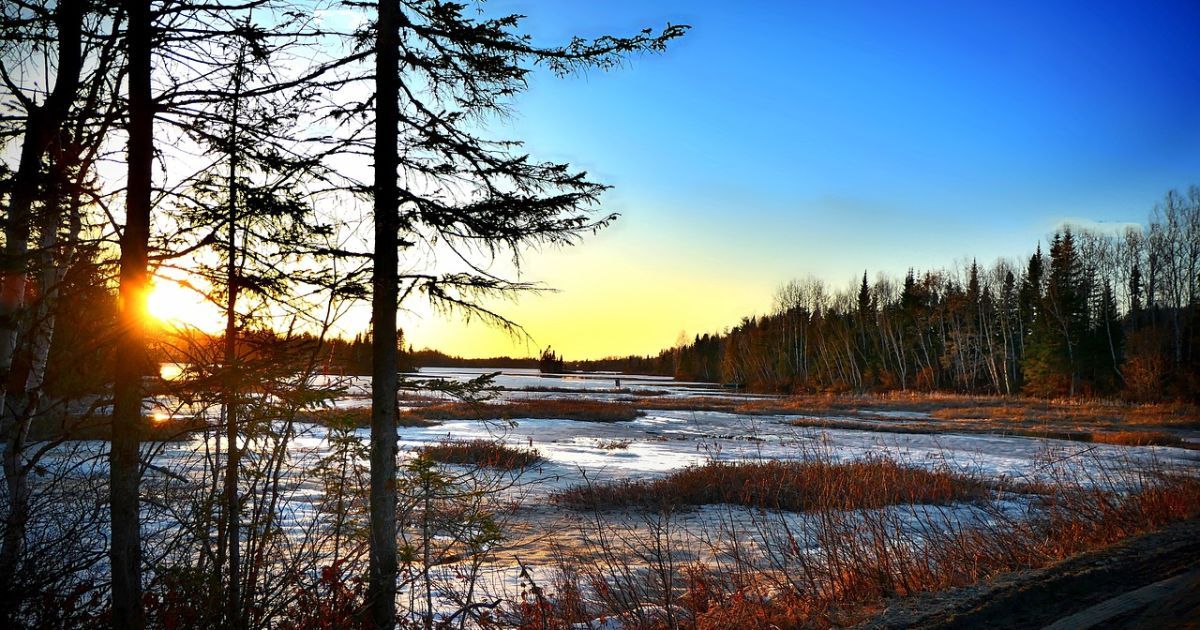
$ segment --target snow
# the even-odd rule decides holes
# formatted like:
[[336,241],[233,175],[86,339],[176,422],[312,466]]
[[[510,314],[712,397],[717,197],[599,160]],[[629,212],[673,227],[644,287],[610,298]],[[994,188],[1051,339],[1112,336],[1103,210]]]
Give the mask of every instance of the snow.
[[[650,478],[708,461],[799,459],[817,454],[837,461],[883,454],[918,466],[947,467],[995,479],[1050,481],[1065,468],[1077,470],[1082,481],[1114,471],[1135,471],[1154,466],[1197,471],[1198,452],[1168,447],[1140,447],[1079,443],[1040,438],[976,434],[926,434],[792,426],[795,415],[759,416],[707,411],[650,411],[633,421],[609,423],[517,418],[510,422],[449,421],[430,427],[401,428],[398,438],[406,458],[422,446],[447,439],[497,438],[516,446],[536,448],[546,461],[523,474],[518,485],[505,491],[505,498],[521,499],[522,506],[506,517],[508,526],[545,535],[587,527],[588,520],[550,503],[551,493],[584,482]],[[318,518],[324,490],[310,475],[314,463],[332,453],[327,429],[316,424],[296,423],[296,435],[289,443],[282,484],[286,491],[279,508],[283,530],[299,539],[308,534]],[[146,487],[199,480],[214,444],[200,434],[183,441],[144,444],[148,461]],[[544,376],[533,370],[506,370],[497,380],[506,397],[563,395],[528,388],[569,387],[590,398],[614,397],[615,375]],[[101,481],[108,475],[107,442],[69,442],[50,450],[40,463],[44,468],[77,480]],[[720,504],[687,511],[674,516],[683,536],[703,537],[725,526],[752,532],[763,520],[762,512]],[[965,522],[1018,514],[1029,506],[1026,498],[1001,496],[985,510],[976,505],[887,507],[905,519],[929,518],[931,522]],[[662,392],[669,396],[742,396],[699,383],[678,383],[662,377],[620,375],[621,389]],[[502,563],[486,566],[487,580],[504,592],[520,592],[520,567]],[[145,506],[147,539],[169,539],[177,527],[174,515]],[[368,404],[369,378],[337,378],[347,393],[335,403],[348,408]],[[889,419],[929,418],[927,414],[908,412],[877,412],[846,417],[857,422],[882,423]],[[413,377],[467,380],[489,370],[431,369]],[[806,514],[774,514],[783,526],[798,532]],[[554,572],[548,563],[530,567],[533,579],[548,583]],[[168,409],[176,414],[197,412],[160,400],[147,402],[147,409]],[[247,458],[266,457],[271,446],[257,441],[247,446]],[[585,627],[621,628],[621,620],[606,617]],[[524,543],[523,552],[535,555],[536,543]],[[355,433],[366,443],[370,432],[362,428]]]

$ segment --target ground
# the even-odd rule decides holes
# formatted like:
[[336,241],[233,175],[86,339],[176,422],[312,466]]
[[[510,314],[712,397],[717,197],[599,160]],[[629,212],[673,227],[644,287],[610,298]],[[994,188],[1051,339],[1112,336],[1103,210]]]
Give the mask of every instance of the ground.
[[[406,390],[405,423],[398,435],[404,462],[433,445],[498,441],[539,455],[530,465],[507,470],[450,466],[472,490],[480,490],[504,535],[480,568],[489,590],[510,599],[522,591],[522,574],[550,585],[563,552],[584,565],[608,558],[643,571],[649,566],[638,554],[663,523],[644,511],[594,513],[555,502],[562,491],[581,484],[660,478],[694,465],[782,460],[846,462],[881,456],[913,467],[950,471],[995,485],[996,495],[985,506],[974,500],[932,505],[913,503],[857,512],[901,529],[990,526],[994,520],[1021,519],[1060,483],[1113,485],[1118,493],[1154,471],[1200,476],[1200,419],[1192,406],[924,395],[776,397],[733,392],[709,384],[677,382],[664,378],[605,375],[544,376],[530,370],[505,372],[496,381],[503,388],[488,406],[457,405],[435,390]],[[1039,570],[1010,574],[971,587],[894,601],[869,627],[1039,627],[1063,620],[1103,618],[1102,626],[1169,627],[1196,611],[1200,523],[1190,522]],[[671,515],[668,538],[673,563],[714,563],[728,550],[726,533],[753,554],[770,547],[780,532],[822,533],[817,514],[784,512],[767,517],[742,505],[688,506]],[[287,535],[303,541],[326,506],[324,482],[312,473],[318,462],[333,455],[329,417],[307,412],[299,417],[287,442],[277,517]],[[152,459],[145,486],[148,492],[183,491],[206,473],[213,431],[188,433],[192,424],[212,425],[211,413],[161,395],[147,412],[163,414],[165,426],[181,423],[180,440],[146,443]],[[49,452],[42,463],[100,487],[107,476],[104,440],[67,442]],[[345,388],[330,413],[349,420],[347,430],[366,444],[370,432],[359,426],[369,406],[369,379],[330,377],[330,384]],[[147,536],[147,548],[160,549],[174,541],[178,514],[158,513]],[[487,370],[433,370],[418,376],[468,380]],[[247,460],[270,456],[271,442],[253,442]],[[938,562],[929,588],[943,588],[938,575],[952,575]],[[456,565],[442,568],[446,584],[457,580]],[[601,530],[617,548],[597,546]],[[799,539],[815,548],[830,541]],[[879,610],[873,595],[866,612]]]
[[1045,568],[1004,575],[985,584],[897,600],[883,613],[861,627],[865,628],[1034,628],[1039,627],[1078,628],[1167,628],[1196,627],[1200,620],[1200,521],[1192,520],[1128,540],[1109,548],[1076,556]]

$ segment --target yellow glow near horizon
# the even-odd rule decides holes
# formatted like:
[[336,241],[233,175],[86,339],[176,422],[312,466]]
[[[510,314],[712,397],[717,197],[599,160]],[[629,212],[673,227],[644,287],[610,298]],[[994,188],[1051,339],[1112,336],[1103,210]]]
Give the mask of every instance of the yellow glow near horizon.
[[220,319],[218,310],[196,287],[186,286],[168,279],[156,278],[147,297],[146,308],[149,315],[162,325],[179,328],[194,328],[209,332],[214,332],[220,329]]
[[[399,318],[407,341],[417,349],[430,347],[454,355],[475,358],[501,356],[534,357],[548,345],[570,360],[639,354],[654,354],[675,344],[682,331],[689,340],[696,334],[716,332],[738,323],[743,316],[760,314],[770,308],[774,278],[729,265],[722,268],[694,269],[674,258],[671,251],[644,249],[633,255],[586,243],[577,249],[537,253],[529,258],[526,278],[544,281],[559,292],[525,296],[515,301],[496,300],[487,304],[522,325],[533,340],[516,339],[476,319],[467,325],[458,317],[429,311],[415,298]],[[354,331],[369,325],[369,312],[363,312],[347,327]]]

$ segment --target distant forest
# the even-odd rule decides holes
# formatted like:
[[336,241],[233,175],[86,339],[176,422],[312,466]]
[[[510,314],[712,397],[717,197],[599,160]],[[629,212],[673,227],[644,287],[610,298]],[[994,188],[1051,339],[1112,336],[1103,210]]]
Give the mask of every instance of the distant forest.
[[[865,273],[855,284],[839,291],[814,278],[790,281],[777,290],[772,313],[748,317],[724,332],[699,334],[688,342],[652,355],[560,362],[554,370],[600,370],[673,376],[680,379],[722,383],[769,392],[934,391],[1038,396],[1119,395],[1133,400],[1198,399],[1200,382],[1200,186],[1183,193],[1172,191],[1155,207],[1145,228],[1133,227],[1117,232],[1065,227],[1026,260],[1000,259],[985,267],[974,261],[959,268],[907,272],[903,278]],[[97,342],[115,319],[116,295],[96,278],[102,274],[96,267],[80,266],[64,282],[81,290],[64,292],[61,320],[50,354],[49,369],[61,394],[95,390],[108,376],[107,349]],[[540,368],[545,358],[492,357],[469,360],[435,350],[406,348],[402,331],[398,340],[403,371],[418,367],[495,367]],[[361,335],[354,339],[324,338],[321,354],[325,370],[354,374],[370,374],[370,338]],[[197,345],[197,339],[184,344],[159,338],[157,358],[175,360],[172,347]]]
[[571,362],[571,368],[671,375],[681,379],[727,383],[761,391],[790,392],[913,390],[1038,396],[1119,395],[1135,400],[1200,397],[1200,317],[1200,188],[1193,186],[1184,194],[1172,191],[1152,211],[1148,226],[1115,232],[1065,228],[1025,261],[998,260],[986,268],[974,261],[957,269],[908,271],[901,280],[882,274],[837,292],[814,278],[786,283],[777,291],[773,313],[749,317],[723,333],[705,334],[654,355]]
[[[282,336],[269,330],[261,330],[244,336],[239,342],[244,348],[243,352],[251,354],[259,351],[258,346],[275,346],[283,342],[294,352],[311,352],[319,359],[319,371],[349,375],[370,375],[372,362],[372,342],[370,333],[358,333],[352,339],[339,336],[321,337],[308,333],[293,333],[284,342]],[[465,358],[429,348],[417,350],[408,345],[403,330],[398,330],[397,345],[400,372],[405,372],[423,368],[511,368],[540,369],[547,372],[563,372],[563,362],[552,350],[546,349],[540,357],[525,357],[499,356],[479,358]],[[158,331],[153,337],[154,357],[156,361],[192,362],[206,348],[219,348],[224,342],[222,335],[209,335],[194,329],[171,329]],[[111,308],[115,308],[115,295],[105,291],[99,299]],[[147,374],[155,371],[153,366],[148,366]],[[101,362],[95,367],[100,370]]]
[[[478,358],[467,358],[451,355],[438,350],[427,348],[416,350],[404,346],[404,332],[400,331],[398,341],[400,365],[401,371],[409,371],[421,368],[511,368],[538,369],[548,373],[558,373],[564,371],[563,360],[548,347],[539,358],[502,356]],[[353,340],[334,338],[325,340],[326,349],[321,355],[326,357],[327,371],[340,370],[348,374],[369,375],[371,365],[371,344],[369,335],[356,335]]]

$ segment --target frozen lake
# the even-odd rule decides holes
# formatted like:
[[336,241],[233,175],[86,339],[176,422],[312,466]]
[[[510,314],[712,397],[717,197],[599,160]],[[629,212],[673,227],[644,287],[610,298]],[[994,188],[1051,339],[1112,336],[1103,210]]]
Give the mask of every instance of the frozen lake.
[[[531,574],[548,581],[558,550],[588,546],[586,531],[600,522],[551,502],[554,492],[585,482],[651,479],[685,467],[712,462],[805,459],[815,455],[833,461],[881,455],[917,466],[952,469],[988,479],[1045,482],[1074,466],[1087,475],[1149,468],[1197,471],[1200,452],[1170,447],[1131,447],[1001,435],[944,433],[938,434],[799,427],[790,424],[800,414],[764,415],[645,408],[644,415],[630,421],[608,423],[516,417],[505,421],[446,420],[433,426],[400,428],[398,435],[402,458],[409,459],[419,448],[446,440],[497,439],[514,446],[536,449],[544,460],[522,473],[485,472],[472,481],[496,490],[483,502],[497,513],[504,539],[480,568],[498,590],[519,589],[520,559]],[[315,470],[337,456],[338,441],[324,425],[296,421],[285,441],[255,440],[245,446],[248,465],[268,461],[281,445],[284,451],[275,470],[279,500],[272,504],[278,527],[296,540],[312,540],[313,532],[328,526],[326,486]],[[504,370],[495,380],[497,401],[552,397],[594,400],[652,400],[697,397],[761,398],[707,384],[679,382],[664,377],[603,374],[543,375],[534,370]],[[146,443],[146,534],[148,547],[168,546],[184,525],[186,514],[154,507],[158,494],[199,492],[211,482],[215,445],[212,430],[180,441]],[[683,556],[703,560],[702,545],[718,528],[761,526],[761,513],[736,506],[705,506],[673,516]],[[70,442],[50,450],[41,462],[46,469],[62,472],[68,483],[101,489],[107,475],[106,441]],[[360,408],[369,404],[369,378],[319,377],[322,383],[342,386],[336,407]],[[991,518],[972,505],[917,507],[904,518],[921,520],[924,509],[935,510],[939,519]],[[492,371],[484,369],[429,369],[405,376],[414,381],[436,378],[465,381]],[[863,412],[826,419],[851,419],[882,424],[893,418],[928,417],[918,412]],[[612,527],[636,539],[648,525],[626,515],[608,515]],[[998,497],[994,509],[1018,511],[1024,503],[1020,499]],[[188,410],[163,399],[153,406],[161,415]],[[362,444],[370,442],[368,429],[356,429],[349,434]],[[103,544],[106,527],[102,520],[95,524],[96,544]],[[801,514],[784,514],[781,522],[808,517]],[[450,474],[465,474],[466,468],[450,466]],[[351,457],[350,465],[364,466],[362,458]]]

